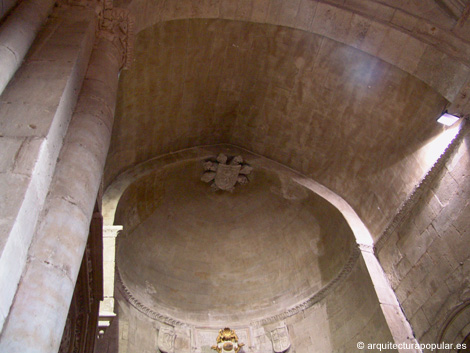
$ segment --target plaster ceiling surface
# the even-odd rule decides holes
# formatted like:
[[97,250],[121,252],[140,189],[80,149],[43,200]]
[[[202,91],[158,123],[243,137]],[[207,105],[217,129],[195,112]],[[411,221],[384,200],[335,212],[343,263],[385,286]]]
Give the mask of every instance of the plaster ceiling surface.
[[282,26],[216,19],[190,19],[164,22],[145,29],[138,34],[135,49],[136,60],[133,68],[121,74],[114,129],[105,174],[105,186],[126,169],[162,154],[194,146],[222,143],[237,145],[282,163],[318,181],[346,199],[355,208],[375,235],[385,225],[387,212],[394,212],[406,195],[431,166],[422,163],[412,154],[442,129],[434,121],[447,103],[443,97],[417,78],[375,57],[354,48],[319,35]]
[[124,226],[123,234],[118,238],[117,263],[122,280],[135,298],[148,308],[182,321],[208,324],[218,322],[243,322],[278,313],[309,298],[334,279],[347,263],[355,243],[352,231],[338,210],[319,196],[277,172],[259,168],[255,161],[250,164],[255,168],[248,184],[237,186],[234,192],[215,191],[200,179],[203,170],[201,161],[186,161],[177,163],[142,178],[130,186],[122,196],[117,210],[116,221]]

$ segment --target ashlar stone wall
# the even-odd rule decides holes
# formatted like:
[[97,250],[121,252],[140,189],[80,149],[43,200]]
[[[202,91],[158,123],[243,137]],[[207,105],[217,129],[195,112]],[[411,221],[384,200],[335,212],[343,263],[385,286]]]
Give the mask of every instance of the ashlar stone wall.
[[367,273],[366,265],[361,257],[346,280],[339,286],[326,298],[309,309],[286,320],[295,353],[354,352],[360,352],[356,345],[362,341],[366,346],[370,343],[381,343],[394,342],[386,323],[375,293],[373,285]]
[[[436,178],[426,189],[414,208],[401,225],[394,230],[378,251],[378,256],[406,315],[412,326],[416,336],[421,343],[434,343],[443,338],[448,339],[446,327],[452,320],[452,313],[466,307],[470,300],[470,253],[469,249],[470,233],[469,222],[470,214],[470,135],[467,128],[466,132],[456,151],[447,162]],[[469,332],[463,332],[466,323],[470,322],[470,310],[463,310],[458,318],[462,322],[459,327],[453,327],[454,332],[452,336],[456,343],[461,343]]]

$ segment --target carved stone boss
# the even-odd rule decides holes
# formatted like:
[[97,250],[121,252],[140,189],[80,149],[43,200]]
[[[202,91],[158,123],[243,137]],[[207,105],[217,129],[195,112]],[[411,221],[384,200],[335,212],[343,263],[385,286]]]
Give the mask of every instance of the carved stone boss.
[[165,327],[161,327],[158,334],[158,338],[157,342],[158,344],[158,348],[161,352],[168,353],[173,353],[174,351],[174,344],[176,336],[176,335],[173,328]]
[[247,175],[250,174],[253,168],[243,162],[243,158],[239,155],[234,157],[228,157],[222,153],[217,156],[216,161],[208,160],[203,164],[204,172],[201,178],[201,180],[207,183],[211,183],[211,186],[216,190],[224,190],[232,192],[237,183],[243,185],[249,182]]
[[282,326],[270,331],[271,335],[271,338],[274,352],[279,353],[285,352],[290,346],[291,345],[289,336],[288,331],[286,326]]

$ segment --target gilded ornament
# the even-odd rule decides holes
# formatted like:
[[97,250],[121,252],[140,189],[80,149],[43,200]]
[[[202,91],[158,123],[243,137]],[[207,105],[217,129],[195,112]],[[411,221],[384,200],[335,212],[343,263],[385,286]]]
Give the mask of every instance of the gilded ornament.
[[238,353],[240,349],[244,346],[244,343],[238,343],[238,337],[234,331],[229,328],[226,328],[219,330],[219,334],[216,340],[217,344],[211,347],[211,348],[219,353]]

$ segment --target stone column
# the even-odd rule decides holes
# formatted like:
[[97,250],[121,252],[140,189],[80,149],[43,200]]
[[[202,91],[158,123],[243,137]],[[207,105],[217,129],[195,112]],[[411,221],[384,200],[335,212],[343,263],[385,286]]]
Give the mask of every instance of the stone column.
[[89,226],[103,171],[110,140],[113,121],[119,71],[129,58],[129,43],[128,38],[132,28],[128,13],[123,10],[112,9],[106,1],[107,6],[100,13],[99,30],[79,99],[68,130],[45,204],[42,218],[39,222],[28,255],[28,261],[5,326],[0,338],[0,352],[19,353],[49,353],[58,351],[69,307],[88,236]]
[[0,29],[0,95],[8,83],[22,63],[24,58],[42,25],[55,4],[55,0],[26,0],[21,2],[11,15],[7,19]]
[[27,260],[27,251],[30,246],[50,185],[57,161],[80,91],[88,66],[95,39],[96,27],[96,11],[79,7],[63,8],[58,6],[51,15],[47,25],[43,27],[36,39],[32,49],[13,79],[0,97],[0,272],[0,333],[11,306]]

